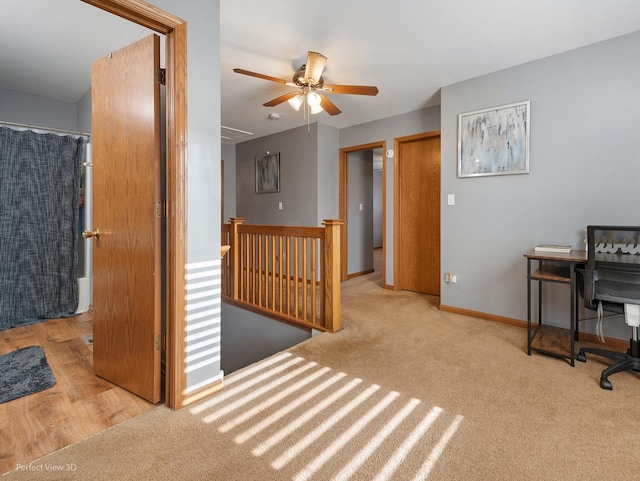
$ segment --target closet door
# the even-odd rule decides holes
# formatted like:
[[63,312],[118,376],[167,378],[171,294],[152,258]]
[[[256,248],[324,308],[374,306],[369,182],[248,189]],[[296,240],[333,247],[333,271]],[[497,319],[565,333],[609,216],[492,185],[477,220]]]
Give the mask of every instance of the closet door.
[[398,167],[397,192],[399,203],[396,213],[399,228],[396,233],[399,264],[395,267],[401,289],[440,296],[440,172],[440,154],[441,144],[440,135],[428,133],[398,139],[398,150],[396,160]]
[[92,114],[94,229],[99,229],[99,237],[94,237],[94,373],[154,403],[160,402],[161,370],[161,220],[156,207],[161,200],[160,171],[160,86],[156,80],[156,70],[159,66],[159,36],[152,35],[92,63]]

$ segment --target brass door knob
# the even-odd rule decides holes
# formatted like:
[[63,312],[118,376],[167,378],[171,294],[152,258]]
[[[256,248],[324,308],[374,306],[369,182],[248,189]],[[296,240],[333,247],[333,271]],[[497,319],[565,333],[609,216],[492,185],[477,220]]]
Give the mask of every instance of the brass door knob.
[[88,239],[88,238],[92,238],[99,239],[100,233],[99,229],[95,228],[93,231],[89,230],[84,230],[82,233],[83,238]]

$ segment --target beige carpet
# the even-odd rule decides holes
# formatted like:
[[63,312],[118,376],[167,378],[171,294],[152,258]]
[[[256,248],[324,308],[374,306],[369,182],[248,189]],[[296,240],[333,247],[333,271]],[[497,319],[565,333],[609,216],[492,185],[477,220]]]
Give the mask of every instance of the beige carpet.
[[7,480],[308,480],[553,480],[610,481],[640,479],[640,375],[630,372],[612,375],[613,391],[601,390],[597,381],[604,364],[594,359],[572,368],[564,361],[539,354],[526,356],[524,329],[438,311],[437,299],[409,292],[393,292],[379,288],[380,278],[376,273],[348,281],[343,287],[343,330],[336,334],[324,334],[226,377],[224,390],[194,406],[174,413],[162,406],[8,474]]

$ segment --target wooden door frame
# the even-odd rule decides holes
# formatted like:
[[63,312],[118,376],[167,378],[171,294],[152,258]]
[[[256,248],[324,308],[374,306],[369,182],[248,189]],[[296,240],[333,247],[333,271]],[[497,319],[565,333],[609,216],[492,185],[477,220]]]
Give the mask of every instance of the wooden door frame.
[[382,188],[382,247],[383,251],[382,258],[382,284],[386,287],[385,267],[386,263],[386,244],[385,240],[386,234],[386,160],[385,154],[386,150],[386,141],[380,141],[340,149],[339,154],[339,219],[344,222],[341,232],[341,250],[340,254],[341,282],[348,279],[348,215],[348,194],[347,190],[348,180],[348,154],[354,152],[381,148],[383,153]]
[[186,287],[184,281],[186,272],[187,246],[187,91],[187,25],[185,21],[141,0],[80,0],[86,3],[162,34],[166,37],[166,241],[166,306],[166,377],[165,402],[171,409],[178,409],[184,406],[187,399],[185,392],[186,380],[184,355],[186,351],[185,332],[186,325],[185,308]]
[[441,131],[437,130],[408,136],[400,137],[394,139],[394,148],[395,152],[394,173],[394,251],[393,255],[394,277],[394,281],[393,290],[401,290],[400,282],[401,274],[400,249],[402,232],[400,222],[401,204],[400,199],[401,163],[402,162],[400,150],[400,145],[407,142],[441,136]]

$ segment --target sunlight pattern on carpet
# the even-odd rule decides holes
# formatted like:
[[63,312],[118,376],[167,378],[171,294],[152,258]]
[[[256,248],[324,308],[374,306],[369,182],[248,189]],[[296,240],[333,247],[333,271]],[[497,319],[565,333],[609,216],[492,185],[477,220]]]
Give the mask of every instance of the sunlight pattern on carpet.
[[284,352],[237,372],[226,381],[224,391],[190,408],[191,413],[199,416],[205,423],[213,424],[220,433],[228,434],[235,443],[246,446],[254,456],[263,458],[277,471],[290,470],[292,480],[329,479],[343,481],[360,476],[373,466],[369,479],[383,481],[400,478],[419,480],[427,479],[464,419],[462,415],[455,415],[438,406],[427,406],[422,401],[348,375]]

